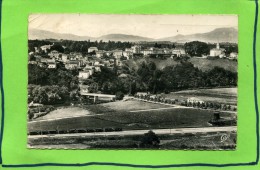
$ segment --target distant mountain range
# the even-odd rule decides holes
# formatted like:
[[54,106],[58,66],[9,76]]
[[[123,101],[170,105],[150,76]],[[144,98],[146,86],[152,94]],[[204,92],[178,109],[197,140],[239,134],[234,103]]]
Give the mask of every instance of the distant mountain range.
[[238,41],[238,30],[234,28],[218,28],[214,30],[206,33],[200,33],[188,35],[182,35],[180,34],[175,36],[158,39],[161,41],[165,41],[184,42],[194,41],[213,42],[228,42],[237,43]]
[[72,34],[66,34],[56,33],[49,31],[42,30],[36,29],[30,29],[29,32],[29,38],[30,40],[37,39],[41,40],[48,39],[55,39],[59,40],[61,39],[65,40],[84,41],[88,40],[93,41],[99,40],[106,41],[127,41],[131,42],[146,41],[167,41],[183,43],[191,41],[217,42],[224,42],[237,43],[238,39],[238,33],[237,29],[233,28],[218,28],[214,30],[206,33],[201,33],[186,35],[181,35],[181,34],[174,36],[157,39],[153,39],[151,38],[133,35],[121,34],[109,34],[98,37],[80,36]]

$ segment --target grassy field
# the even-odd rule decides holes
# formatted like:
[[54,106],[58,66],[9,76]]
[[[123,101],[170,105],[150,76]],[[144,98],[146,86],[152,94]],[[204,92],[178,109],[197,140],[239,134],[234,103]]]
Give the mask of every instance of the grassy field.
[[[93,129],[98,128],[115,128],[119,127],[124,129],[122,130],[141,129],[173,128],[190,127],[205,127],[210,126],[208,122],[213,116],[214,111],[210,110],[204,110],[192,108],[172,108],[160,110],[139,111],[135,112],[130,112],[132,108],[127,106],[131,105],[134,110],[153,108],[158,108],[158,104],[147,103],[139,101],[126,101],[124,102],[115,102],[108,104],[103,104],[87,106],[86,105],[86,109],[93,113],[99,113],[79,117],[67,118],[49,121],[36,121],[28,123],[28,127],[29,131],[36,130],[65,130],[87,128]],[[223,117],[233,117],[235,114],[222,112],[221,115]],[[159,107],[165,107],[167,106],[161,105]]]
[[[196,67],[203,71],[207,71],[210,70],[215,67],[220,67],[233,72],[237,72],[237,61],[226,59],[219,59],[209,60],[211,59],[193,57],[187,60],[192,63]],[[156,65],[158,69],[162,69],[167,66],[174,66],[178,64],[178,61],[168,58],[164,60],[160,59],[152,58],[140,58],[142,59],[129,60],[125,63],[131,68],[133,68],[136,70],[138,69],[140,65],[143,61],[147,62],[151,61],[155,62]]]
[[121,101],[113,102],[102,104],[104,107],[118,111],[133,111],[140,110],[155,109],[171,107],[173,106],[161,105],[163,104],[157,104],[145,102],[135,100],[131,100],[129,101]]
[[53,111],[52,111],[46,115],[38,118],[34,120],[42,120],[53,119],[60,118],[81,116],[85,116],[91,114],[92,114],[91,111],[78,107],[65,107],[63,108],[59,108]]
[[212,60],[204,58],[197,58],[193,57],[188,60],[189,61],[193,64],[194,64],[194,66],[199,68],[200,70],[205,71],[210,70],[215,67],[220,67],[233,72],[237,72],[237,61],[226,59],[214,59]]
[[214,89],[205,89],[189,90],[174,92],[167,94],[162,94],[162,96],[167,98],[182,99],[186,99],[191,97],[195,97],[200,99],[204,101],[212,102],[227,103],[225,104],[237,105],[237,88],[216,88]]

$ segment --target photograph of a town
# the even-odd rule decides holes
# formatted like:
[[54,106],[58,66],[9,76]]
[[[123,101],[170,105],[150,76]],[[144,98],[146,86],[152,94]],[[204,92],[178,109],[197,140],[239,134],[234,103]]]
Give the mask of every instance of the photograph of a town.
[[28,111],[27,115],[28,137],[28,148],[73,149],[159,149],[182,150],[236,150],[237,126],[237,87],[238,75],[237,71],[238,51],[238,19],[236,15],[124,15],[54,14],[31,14],[28,19]]

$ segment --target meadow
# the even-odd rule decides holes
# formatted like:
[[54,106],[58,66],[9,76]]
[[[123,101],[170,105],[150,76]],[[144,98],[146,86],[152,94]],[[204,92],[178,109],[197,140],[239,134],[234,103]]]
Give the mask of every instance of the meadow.
[[[61,119],[51,120],[32,121],[28,123],[28,127],[29,131],[59,130],[82,129],[110,128],[121,128],[124,130],[150,129],[171,128],[196,127],[205,127],[212,126],[207,122],[212,119],[215,111],[211,110],[205,110],[193,108],[188,108],[168,107],[164,105],[160,105],[159,107],[156,106],[160,104],[147,103],[140,101],[126,101],[124,102],[120,101],[118,102],[114,102],[107,104],[102,104],[86,106],[84,108],[93,114],[77,117],[65,118]],[[236,115],[228,112],[222,112],[220,117],[232,117]],[[159,110],[142,110],[146,108],[158,108]],[[126,107],[130,105],[134,108],[128,107]],[[160,108],[164,108],[160,111]],[[72,115],[77,113],[71,113]]]

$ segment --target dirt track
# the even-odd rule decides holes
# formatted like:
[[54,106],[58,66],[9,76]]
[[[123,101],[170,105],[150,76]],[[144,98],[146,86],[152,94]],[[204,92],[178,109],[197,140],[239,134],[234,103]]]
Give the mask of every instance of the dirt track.
[[[45,135],[34,135],[28,136],[29,139],[46,138],[47,138],[54,137],[52,138],[61,137],[74,137],[79,136],[83,137],[98,136],[117,136],[136,135],[143,135],[143,134],[148,132],[148,130],[130,130],[130,131],[110,132],[103,132],[87,133],[83,133],[65,134]],[[183,134],[192,133],[194,134],[199,133],[203,133],[216,132],[214,133],[221,132],[235,132],[237,131],[237,127],[235,126],[230,126],[226,127],[215,127],[195,128],[189,128],[169,129],[153,129],[153,133],[154,132],[161,135],[164,134]]]

